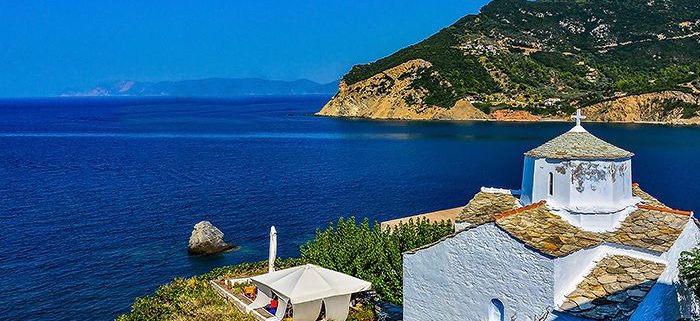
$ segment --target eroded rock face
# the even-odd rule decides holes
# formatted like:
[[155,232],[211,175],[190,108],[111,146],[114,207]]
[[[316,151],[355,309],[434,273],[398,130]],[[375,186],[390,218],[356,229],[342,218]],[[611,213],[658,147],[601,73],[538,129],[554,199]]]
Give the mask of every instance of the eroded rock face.
[[678,103],[684,103],[696,105],[700,105],[700,100],[697,95],[676,91],[661,92],[627,96],[599,103],[586,107],[584,112],[588,120],[608,122],[659,122],[679,124],[700,124],[700,115],[695,114],[688,118],[683,118],[683,108],[677,107]]
[[201,221],[195,225],[188,243],[188,253],[192,255],[205,254],[214,254],[223,252],[232,249],[234,246],[225,242],[223,232],[222,232],[208,221]]
[[527,111],[523,110],[519,110],[501,109],[502,110],[497,110],[491,113],[490,116],[493,119],[499,121],[534,121],[539,120],[542,118],[531,114]]
[[[441,78],[437,71],[431,69],[432,65],[428,60],[414,59],[379,73],[365,80],[349,85],[341,80],[338,93],[316,114],[323,116],[352,117],[376,119],[409,120],[483,120],[508,121],[539,121],[541,117],[520,109],[500,109],[487,114],[478,109],[467,99],[458,100],[451,109],[425,103],[429,92],[418,84],[422,76],[435,80]],[[700,111],[689,114],[683,106],[700,105],[700,95],[678,91],[663,91],[658,92],[620,97],[585,107],[584,113],[590,121],[634,123],[639,122],[653,122],[692,125],[700,125]],[[553,120],[571,120],[567,115],[553,115],[545,118]],[[449,89],[453,86],[449,82],[441,81],[441,86]]]
[[379,73],[365,80],[348,86],[344,81],[340,83],[339,92],[316,114],[324,116],[355,117],[377,119],[426,120],[453,120],[486,119],[487,115],[475,107],[468,100],[460,100],[450,109],[430,105],[425,103],[426,91],[414,85],[414,81],[418,78],[419,74],[432,66],[430,62],[419,59],[415,59]]

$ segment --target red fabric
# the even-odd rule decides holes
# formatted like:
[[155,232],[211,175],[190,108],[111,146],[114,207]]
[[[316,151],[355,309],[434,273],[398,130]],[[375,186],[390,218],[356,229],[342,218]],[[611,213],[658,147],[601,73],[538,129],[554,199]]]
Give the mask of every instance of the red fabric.
[[270,307],[276,309],[278,306],[278,301],[277,299],[273,299],[270,304]]

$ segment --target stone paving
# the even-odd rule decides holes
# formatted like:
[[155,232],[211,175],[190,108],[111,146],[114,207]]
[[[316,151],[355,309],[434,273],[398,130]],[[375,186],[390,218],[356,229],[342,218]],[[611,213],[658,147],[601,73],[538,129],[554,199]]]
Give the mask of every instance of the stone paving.
[[665,264],[619,255],[611,255],[602,259],[577,287],[574,291],[566,296],[566,301],[560,306],[560,310],[582,317],[598,320],[607,320],[616,321],[627,320],[649,291],[665,268]]

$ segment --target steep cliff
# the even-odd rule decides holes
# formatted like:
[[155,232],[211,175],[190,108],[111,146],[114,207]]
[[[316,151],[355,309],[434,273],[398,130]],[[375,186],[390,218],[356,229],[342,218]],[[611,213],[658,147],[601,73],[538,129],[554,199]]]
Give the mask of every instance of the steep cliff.
[[[376,119],[452,120],[479,119],[484,119],[488,116],[467,101],[462,100],[458,101],[450,108],[446,108],[430,105],[425,102],[427,91],[415,85],[415,80],[433,66],[425,60],[415,59],[379,73],[365,80],[349,85],[345,81],[341,81],[339,93],[316,115],[333,116],[358,117]],[[434,71],[426,77],[439,78],[439,74]],[[450,88],[449,83],[444,83],[445,88]]]
[[[520,120],[566,118],[576,108],[591,106],[596,112],[595,119],[607,121],[662,121],[687,122],[694,118],[700,86],[700,2],[693,0],[589,0],[585,1],[563,0],[494,0],[483,8],[478,15],[469,15],[425,40],[372,63],[355,66],[343,78],[339,91],[323,109],[319,115],[395,119],[509,119]],[[613,111],[604,114],[601,108],[640,105],[638,111],[639,119]],[[656,102],[646,102],[647,97],[664,97]],[[676,99],[668,95],[682,95]],[[641,97],[637,104],[634,97]]]
[[608,122],[658,122],[678,124],[700,124],[700,99],[697,95],[675,91],[663,91],[665,92],[652,93],[622,97],[600,103],[596,103],[584,109],[588,120]]

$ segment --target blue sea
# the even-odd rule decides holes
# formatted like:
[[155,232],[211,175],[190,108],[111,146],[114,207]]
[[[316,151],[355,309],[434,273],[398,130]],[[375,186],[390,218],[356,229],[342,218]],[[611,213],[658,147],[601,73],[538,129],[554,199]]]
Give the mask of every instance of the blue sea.
[[[61,98],[0,101],[0,320],[109,320],[128,310],[135,297],[147,295],[174,277],[193,276],[223,265],[266,259],[269,226],[277,226],[281,257],[298,256],[298,246],[313,237],[314,230],[347,215],[381,220],[464,205],[481,186],[519,188],[523,153],[572,127],[572,123],[398,122],[324,118],[312,116],[331,97],[325,96],[261,97],[230,99],[116,98]],[[633,180],[674,208],[700,210],[700,128],[651,125],[586,124],[589,132],[636,153],[633,163]],[[186,246],[193,224],[208,219],[224,232],[228,240],[240,246],[240,250],[213,257],[188,257]]]

